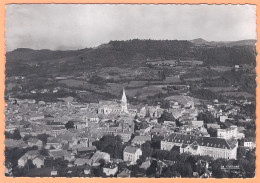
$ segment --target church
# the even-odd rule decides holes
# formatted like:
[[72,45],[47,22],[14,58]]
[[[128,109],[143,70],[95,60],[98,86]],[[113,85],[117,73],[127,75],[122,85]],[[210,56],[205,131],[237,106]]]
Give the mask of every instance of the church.
[[122,95],[121,100],[120,102],[114,101],[99,101],[98,114],[107,115],[111,115],[109,114],[116,115],[120,115],[124,114],[125,115],[129,114],[129,115],[134,113],[135,115],[137,112],[137,110],[135,109],[129,109],[128,106],[127,99],[126,95],[125,88],[123,88],[123,92]]

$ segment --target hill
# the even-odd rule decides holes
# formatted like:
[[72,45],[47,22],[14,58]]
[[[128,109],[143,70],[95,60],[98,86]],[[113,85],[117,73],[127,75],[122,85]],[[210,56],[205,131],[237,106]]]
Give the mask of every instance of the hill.
[[79,72],[97,68],[98,67],[108,67],[112,66],[119,67],[139,67],[145,65],[148,58],[153,59],[170,59],[191,60],[191,59],[203,61],[206,66],[217,65],[221,65],[232,66],[236,64],[248,64],[255,65],[255,45],[253,44],[256,40],[246,40],[226,43],[218,42],[217,46],[210,42],[200,39],[190,41],[166,40],[145,40],[133,39],[135,40],[121,41],[111,41],[108,43],[95,48],[89,48],[78,50],[59,51],[45,50],[35,50],[22,48],[6,53],[6,75],[9,76],[13,75],[46,74],[58,73],[70,75]]

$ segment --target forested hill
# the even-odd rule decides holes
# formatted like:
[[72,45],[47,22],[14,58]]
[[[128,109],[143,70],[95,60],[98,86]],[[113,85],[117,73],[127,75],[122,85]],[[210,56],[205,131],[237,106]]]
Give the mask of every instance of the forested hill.
[[255,41],[250,41],[246,40],[237,42],[229,42],[225,44],[222,43],[213,45],[206,41],[199,40],[201,44],[195,41],[165,40],[145,40],[133,39],[135,40],[121,41],[111,41],[108,43],[95,48],[89,48],[78,50],[62,51],[40,50],[34,50],[22,48],[6,53],[6,75],[12,75],[18,72],[25,72],[26,68],[24,64],[31,65],[38,64],[44,67],[45,64],[53,66],[59,64],[60,68],[69,66],[75,70],[84,70],[93,67],[99,66],[103,67],[112,66],[119,66],[123,67],[140,66],[146,63],[148,58],[151,59],[170,59],[191,60],[191,59],[203,61],[205,65],[221,65],[232,66],[235,64],[250,64],[255,65],[256,52],[255,47]]

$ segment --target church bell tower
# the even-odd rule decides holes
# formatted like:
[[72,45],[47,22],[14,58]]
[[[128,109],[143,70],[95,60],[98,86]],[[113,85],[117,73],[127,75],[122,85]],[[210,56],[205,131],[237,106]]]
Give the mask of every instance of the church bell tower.
[[128,113],[127,104],[127,100],[125,92],[125,88],[123,88],[123,93],[121,101],[121,112]]

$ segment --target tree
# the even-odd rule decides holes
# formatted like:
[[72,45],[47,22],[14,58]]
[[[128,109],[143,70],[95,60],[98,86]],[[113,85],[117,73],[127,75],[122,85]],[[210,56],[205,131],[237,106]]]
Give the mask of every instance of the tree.
[[7,132],[5,130],[5,137],[10,139],[19,140],[22,138],[20,134],[20,131],[17,129],[15,129],[13,133]]
[[215,118],[214,117],[211,113],[207,111],[208,112],[203,113],[199,113],[197,119],[200,120],[204,121],[204,123],[212,123],[216,122]]
[[65,125],[66,129],[74,128],[74,122],[72,121],[68,121]]
[[215,129],[211,127],[207,130],[211,138],[212,137],[217,137],[217,129]]
[[174,116],[170,113],[169,113],[166,111],[165,110],[159,119],[158,117],[158,123],[163,123],[165,121],[175,121],[175,120]]
[[185,163],[183,169],[183,175],[181,176],[186,177],[192,177],[193,173],[192,168],[190,163]]
[[141,148],[142,152],[142,155],[144,159],[147,157],[151,157],[153,152],[153,148],[152,150],[151,145],[152,142],[151,141],[147,141],[143,144],[142,144]]
[[151,147],[154,149],[160,149],[161,140],[165,139],[164,138],[163,136],[157,135],[153,135],[151,141],[152,139]]
[[51,136],[48,134],[44,134],[46,133],[37,135],[37,138],[43,142],[43,146],[44,145],[47,143],[47,139]]
[[244,157],[245,157],[247,152],[245,147],[238,146],[237,151],[237,158],[240,159]]
[[109,135],[105,135],[98,141],[93,142],[93,146],[94,145],[96,146],[98,150],[109,153],[110,154],[112,158],[118,158],[122,159],[122,155],[123,149],[124,148],[122,144],[122,140],[120,136]]
[[154,160],[151,162],[151,166],[147,169],[146,174],[148,177],[154,177],[156,173],[158,163],[156,163],[158,162]]
[[40,155],[45,156],[49,156],[49,151],[47,149],[43,148],[39,151]]

